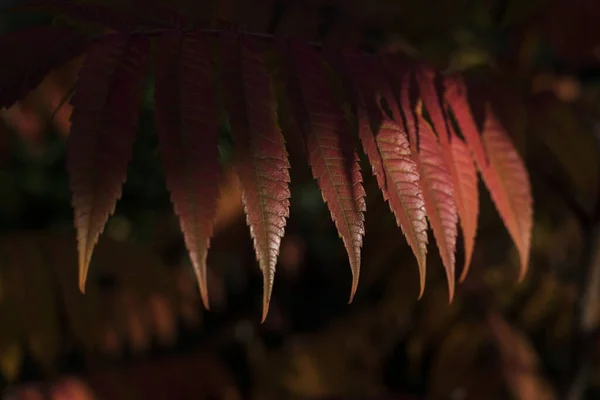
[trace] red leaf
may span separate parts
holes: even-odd
[[[350,303],[356,291],[359,278],[362,242],[365,231],[364,227],[365,195],[358,163],[358,156],[352,142],[349,124],[334,97],[333,92],[327,79],[321,56],[305,42],[295,41],[290,44],[290,51],[283,54],[284,58],[289,56],[291,73],[297,77],[297,81],[290,82],[288,93],[293,112],[306,138],[310,162],[314,177],[318,182],[324,200],[328,206],[339,234],[343,241],[349,257],[353,278]]]
[[[454,187],[450,173],[449,165],[443,155],[442,150],[433,131],[427,122],[421,119],[419,123],[419,144],[418,163],[421,176],[421,185],[425,202],[425,207],[440,253],[446,272],[449,288],[449,298],[452,302],[455,284],[455,257],[458,217],[457,207],[454,198]]]
[[[444,81],[445,89],[444,95],[445,101],[451,108],[460,129],[465,139],[466,143],[471,151],[474,159],[479,167],[483,167],[487,164],[488,158],[485,152],[478,128],[470,108],[467,96],[467,87],[463,77],[459,75],[446,76]]]
[[[0,86],[0,108],[9,108],[17,101],[23,99],[27,93],[36,88],[50,71],[80,54],[84,50],[86,43],[85,37],[68,28],[56,26],[38,26],[3,35],[0,39],[0,52],[9,61],[3,62],[0,68],[2,79]]]
[[[346,68],[358,93],[357,112],[360,138],[384,197],[388,202],[417,260],[420,273],[420,297],[424,291],[426,266],[427,242],[427,227],[425,207],[422,191],[419,184],[420,177],[417,165],[412,157],[406,133],[398,123],[387,116],[378,100],[385,86],[376,80],[382,76],[380,70],[374,68],[375,64],[360,56],[346,54],[344,59]]]
[[[486,104],[486,115],[482,137],[484,146],[489,158],[489,166],[479,167],[484,181],[489,191],[499,213],[507,229],[519,252],[521,265],[519,280],[523,279],[527,272],[530,248],[530,244],[533,221],[533,202],[528,174],[523,162],[513,145],[508,134],[494,115],[489,104]]]
[[[263,322],[267,315],[281,239],[283,236],[290,205],[289,174],[288,158],[283,139],[277,121],[275,96],[267,66],[253,38],[239,35],[233,29],[221,33],[222,75],[226,101],[236,152],[237,170],[242,188],[245,209],[259,263],[264,276],[263,309]]]
[[[169,30],[158,37],[156,51],[155,113],[160,152],[163,161],[167,184],[176,213],[179,217],[180,224],[199,284],[203,303],[208,308],[206,265],[207,254],[216,214],[219,191],[219,162],[217,116],[212,78],[212,72],[210,52],[203,34],[199,31],[183,32],[179,30]]]
[[[460,219],[463,235],[465,254],[464,266],[459,281],[462,283],[466,278],[470,265],[474,247],[477,230],[477,223],[479,208],[479,203],[477,173],[469,150],[465,143],[458,137],[450,126],[450,147],[452,163],[451,169],[454,186],[454,198],[456,202]]]
[[[454,187],[450,173],[450,169],[448,161],[445,157],[434,133],[430,125],[418,111],[417,113],[410,94],[413,88],[413,75],[411,69],[405,71],[400,82],[398,79],[394,80],[395,91],[399,95],[402,111],[399,110],[394,100],[390,99],[391,95],[387,95],[388,103],[392,104],[392,110],[396,116],[403,112],[406,128],[409,133],[409,137],[414,138],[411,143],[414,158],[419,168],[421,178],[420,183],[422,190],[428,219],[431,225],[447,276],[450,302],[452,301],[455,285],[455,257],[458,217],[457,207],[454,198]],[[392,78],[399,78],[397,74]]]
[[[433,123],[439,138],[442,154],[450,172],[454,189],[454,199],[458,212],[464,239],[465,260],[460,279],[463,282],[469,269],[472,256],[477,228],[477,221],[479,205],[477,181],[477,174],[468,149],[462,140],[457,136],[448,120],[448,116],[443,107],[436,86],[436,74],[433,68],[423,64],[414,70],[419,88],[420,95]]]
[[[117,199],[121,196],[122,185],[126,178],[127,165],[131,157],[132,147],[137,128],[138,115],[141,104],[143,85],[146,77],[149,48],[148,38],[141,36],[118,35],[107,36],[90,47],[79,75],[77,90],[71,101],[73,105],[72,127],[68,142],[68,154],[67,163],[78,238],[79,264],[80,271],[79,280],[80,290],[84,292],[86,277],[93,249],[109,216],[114,212]]]
[[[410,146],[405,133],[399,124],[392,120],[385,120],[381,126],[376,136],[377,147],[381,155],[382,161],[386,174],[386,180],[387,194],[390,206],[396,217],[398,223],[401,227],[418,261],[420,276],[420,298],[423,294],[425,282],[427,243],[427,227],[425,206],[418,168],[411,154]]]

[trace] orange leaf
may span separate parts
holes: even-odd
[[[387,67],[387,71],[394,84],[396,93],[399,97],[402,110],[399,109],[391,94],[385,95],[395,115],[404,115],[405,125],[410,137],[414,138],[411,143],[413,156],[418,166],[421,178],[420,185],[422,189],[426,212],[433,231],[445,270],[448,282],[449,298],[452,302],[455,285],[455,257],[458,217],[457,207],[454,198],[454,186],[451,178],[449,164],[443,153],[436,136],[431,127],[421,114],[416,112],[411,96],[411,91],[413,87],[413,75],[410,69],[404,72],[401,78],[397,72],[393,75],[391,70]],[[388,67],[397,66],[389,63]]]
[[[159,148],[164,166],[167,184],[176,213],[179,217],[180,224],[200,288],[201,297],[205,307],[209,307],[207,287],[206,260],[216,214],[219,191],[219,163],[217,115],[213,85],[210,52],[203,34],[199,31],[184,32],[176,29],[167,31],[157,38],[156,57],[155,111]]]
[[[68,141],[67,167],[72,195],[72,202],[75,212],[75,225],[77,229],[79,258],[79,285],[83,293],[92,252],[108,218],[114,211],[117,199],[121,196],[122,185],[126,179],[127,165],[131,157],[132,147],[137,129],[138,115],[141,105],[143,84],[146,77],[149,42],[146,37],[118,34],[107,36],[93,45],[89,50],[79,75],[77,90],[72,99],[73,111],[71,118],[72,128]]]
[[[343,241],[349,257],[353,278],[350,303],[356,291],[359,278],[362,242],[365,231],[363,213],[366,209],[365,196],[357,155],[353,145],[349,125],[341,109],[335,100],[331,87],[327,81],[322,59],[319,54],[306,43],[295,41],[290,44],[289,53],[283,54],[283,57],[290,56],[290,67],[298,81],[290,79],[288,93],[295,118],[300,124],[307,141],[310,162],[314,178],[317,179],[324,199],[328,206],[339,234]]]
[[[384,197],[388,202],[417,260],[420,274],[420,297],[423,293],[425,284],[427,245],[427,227],[425,207],[418,168],[412,156],[406,132],[396,121],[388,117],[383,109],[379,99],[385,86],[376,79],[381,76],[382,71],[376,68],[372,60],[356,55],[346,54],[344,59],[346,68],[357,91],[357,114],[360,138]]]
[[[482,137],[484,146],[489,158],[489,166],[479,166],[481,174],[499,213],[510,235],[516,246],[520,256],[521,268],[519,276],[520,282],[527,273],[530,248],[530,244],[533,221],[533,202],[528,174],[524,164],[506,132],[493,113],[489,104],[486,104],[486,115]]]
[[[236,149],[237,170],[242,188],[246,213],[259,263],[264,276],[263,309],[263,322],[267,315],[281,239],[283,237],[290,204],[289,175],[289,164],[283,138],[277,122],[275,95],[267,66],[257,47],[256,39],[240,35],[231,29],[221,33],[222,78],[232,133]]]

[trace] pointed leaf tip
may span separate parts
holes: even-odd
[[[263,295],[262,310],[262,314],[261,323],[264,323],[267,317],[269,309],[272,293],[274,281],[274,277],[275,271],[271,270],[266,273],[263,273]]]
[[[210,310],[207,282],[206,263],[198,265],[199,264],[193,264],[195,275],[197,280],[201,298],[203,305],[206,310]]]

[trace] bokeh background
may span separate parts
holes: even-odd
[[[345,251],[301,152],[291,147],[292,211],[282,246],[270,312],[265,324],[260,324],[262,282],[242,208],[239,186],[231,167],[232,144],[226,125],[221,130],[222,190],[216,232],[208,259],[211,311],[202,310],[195,279],[164,183],[154,132],[152,82],[148,82],[133,157],[122,196],[94,254],[85,297],[77,289],[76,247],[65,164],[65,142],[68,138],[71,107],[62,101],[73,89],[81,58],[55,69],[29,97],[0,114],[0,393],[7,399],[316,399],[600,399],[599,341],[597,309],[600,291],[598,165],[600,98],[600,4],[593,0],[372,1],[340,0],[230,2],[230,9],[221,4],[180,0],[154,2],[204,23],[224,12],[243,29],[255,32],[299,36],[328,43],[360,45],[365,51],[401,51],[447,71],[465,71],[475,91],[491,94],[492,103],[525,160],[530,173],[535,202],[531,268],[523,284],[517,284],[518,257],[483,185],[481,189],[480,226],[471,270],[465,283],[458,286],[453,304],[448,304],[447,284],[432,236],[425,294],[419,302],[417,264],[370,174],[370,165],[361,160],[367,195],[366,231],[361,278],[355,301],[347,305],[351,276]],[[67,23],[91,30],[87,25],[46,13],[0,13],[0,32],[8,32],[34,24]],[[85,1],[113,6],[152,19],[169,13],[153,14],[139,1]],[[10,63],[10,54],[2,54],[0,63]]]

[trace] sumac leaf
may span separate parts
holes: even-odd
[[[157,38],[156,49],[155,115],[160,152],[164,167],[167,185],[175,211],[179,218],[180,224],[200,288],[201,297],[205,307],[209,308],[207,285],[206,264],[207,254],[215,220],[219,193],[219,163],[217,114],[213,84],[210,52],[204,36],[200,31],[192,31],[184,32],[176,28],[165,32]]]
[[[444,157],[436,136],[427,122],[421,120],[419,132],[418,164],[421,178],[421,182],[427,215],[430,222],[447,276],[450,302],[453,298],[455,283],[455,256],[458,220],[458,213],[456,204],[454,200],[454,186],[451,178],[449,165]]]
[[[479,198],[478,189],[477,172],[469,150],[467,146],[456,134],[452,128],[450,128],[450,149],[452,162],[451,169],[454,186],[454,196],[459,214],[463,237],[465,253],[464,265],[462,271],[459,281],[463,282],[467,275],[470,265],[474,247],[477,230],[477,222],[479,210]]]
[[[417,109],[411,98],[411,92],[414,84],[412,70],[407,70],[400,79],[396,74],[395,87],[396,93],[399,97],[402,110],[398,110],[393,99],[388,100],[394,110],[394,114],[403,114],[405,125],[410,137],[414,138],[411,143],[414,158],[418,166],[421,179],[420,183],[423,193],[427,215],[430,222],[447,276],[450,302],[453,298],[455,285],[455,257],[458,217],[457,207],[454,201],[454,188],[450,173],[450,168],[432,128]]]
[[[359,279],[362,241],[365,231],[363,213],[366,209],[365,196],[358,160],[358,156],[354,147],[349,125],[340,106],[336,103],[332,89],[326,77],[326,73],[321,56],[305,42],[292,41],[289,52],[283,54],[284,58],[289,55],[291,74],[297,76],[297,80],[290,79],[288,90],[291,108],[305,135],[313,176],[317,181],[324,200],[328,206],[336,227],[348,253],[353,279],[350,297],[350,303],[355,295]]]
[[[10,61],[3,62],[0,66],[0,73],[3,78],[0,84],[0,108],[9,108],[17,101],[23,99],[27,93],[36,88],[50,71],[82,53],[87,43],[85,37],[69,28],[57,26],[36,26],[0,36],[0,53],[10,57]]]
[[[114,212],[116,202],[121,195],[137,129],[138,115],[141,105],[143,85],[146,77],[149,48],[149,42],[146,37],[117,34],[107,36],[90,47],[80,72],[76,92],[72,98],[73,112],[71,118],[72,126],[68,141],[67,167],[72,195],[72,202],[75,212],[75,224],[77,231],[79,258],[79,288],[84,291],[86,277],[93,249],[109,216]]]
[[[527,272],[528,266],[533,219],[533,202],[528,173],[522,160],[511,141],[508,134],[492,112],[491,107],[487,104],[485,110],[485,120],[483,130],[482,141],[489,158],[489,164],[479,168],[485,184],[498,211],[503,222],[516,246],[519,253],[521,266],[519,280],[523,279]]]
[[[275,94],[265,60],[259,50],[255,39],[239,34],[233,30],[227,30],[220,35],[222,79],[225,96],[225,103],[229,117],[235,148],[237,171],[240,178],[247,221],[251,231],[257,256],[264,278],[263,301],[263,322],[267,315],[281,239],[283,237],[290,204],[289,175],[289,163],[283,137],[277,122]]]
[[[455,133],[449,120],[436,84],[436,72],[429,65],[421,64],[415,69],[415,75],[421,99],[427,110],[438,136],[441,149],[445,162],[449,169],[454,190],[453,192],[463,235],[465,257],[464,264],[460,278],[461,283],[465,278],[470,266],[476,236],[479,205],[477,181],[477,174],[469,150],[461,139]]]
[[[398,122],[388,117],[381,103],[383,85],[374,78],[381,77],[381,68],[375,68],[376,64],[358,55],[349,53],[344,55],[344,65],[357,92],[356,107],[360,138],[384,197],[388,202],[417,260],[420,274],[420,297],[423,293],[425,284],[427,245],[427,225],[425,207],[418,168],[412,156],[406,132]]]

